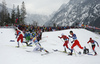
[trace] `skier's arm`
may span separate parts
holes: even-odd
[[[97,43],[94,39],[94,43],[95,41],[98,47],[99,47],[98,41]]]
[[[75,40],[71,41],[71,43],[75,42],[73,41]]]
[[[87,43],[89,43],[91,41],[89,40]]]
[[[71,37],[69,34],[69,37],[74,39],[75,37],[76,39],[76,35],[74,33]]]
[[[71,39],[73,37],[69,35],[68,35]]]
[[[77,39],[76,35],[74,33],[72,37],[73,39]]]
[[[58,38],[62,38],[63,37],[58,36]]]

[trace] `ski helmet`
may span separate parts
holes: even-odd
[[[64,35],[64,33],[60,34],[63,35]]]
[[[92,38],[89,39],[92,40]]]

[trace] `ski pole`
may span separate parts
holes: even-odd
[[[41,37],[44,38],[48,38],[48,36],[43,36],[45,37]]]
[[[76,57],[76,52],[79,53],[73,48],[75,55]],[[70,46],[72,45],[70,44],[69,44]]]

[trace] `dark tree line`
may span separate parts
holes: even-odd
[[[0,12],[0,25],[2,26],[7,25],[20,24],[24,24],[25,23],[24,19],[25,21],[26,11],[25,5],[24,1],[22,2],[21,9],[19,9],[19,4],[16,9],[14,3],[13,6],[11,13],[9,11],[8,13],[7,5],[5,0],[3,0],[1,6],[2,10]],[[17,23],[16,21],[17,19]]]

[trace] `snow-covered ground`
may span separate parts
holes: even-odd
[[[42,48],[43,47],[48,50],[48,51],[53,53],[46,55],[42,56],[40,55],[46,52],[26,52],[27,50],[29,51],[33,51],[33,49],[35,46],[35,45],[32,47],[24,47],[23,48],[21,43],[20,45],[21,47],[20,48],[16,48],[14,47],[18,44],[17,43],[16,41],[14,42],[10,42],[10,40],[16,40],[15,35],[15,33],[14,29],[8,28],[0,28],[0,64],[100,64],[100,48],[98,47],[96,47],[96,50],[98,54],[99,55],[95,56],[84,55],[82,56],[77,54],[75,57],[75,55],[71,56],[68,56],[67,54],[59,52],[53,52],[53,50],[51,49],[56,49],[63,50],[63,40],[58,38],[59,35],[60,37],[62,33],[63,33],[68,36],[69,35],[69,31],[72,30],[73,30],[76,35],[77,35],[78,39],[79,40],[81,45],[83,46],[87,46],[85,47],[89,48],[90,52],[93,52],[89,46],[90,44],[88,46],[87,42],[91,36],[94,40],[96,40],[100,45],[100,35],[98,35],[92,32],[88,31],[84,29],[72,29],[59,31],[49,32],[44,32],[42,37],[44,38],[39,42],[42,44]],[[79,52],[80,50],[81,52],[84,50],[79,49],[76,45],[75,50]],[[70,42],[69,44],[71,44]],[[69,51],[68,49],[67,51]],[[70,45],[69,46],[70,48]]]

